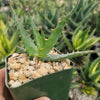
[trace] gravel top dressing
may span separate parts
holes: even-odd
[[[48,62],[40,61],[36,58],[34,56],[33,60],[30,60],[28,56],[24,53],[21,54],[15,53],[8,59],[8,63],[9,77],[9,86],[14,87],[16,87],[31,80],[41,77],[45,75],[53,73],[59,71],[67,69],[73,66],[70,65],[70,60],[68,59],[57,62]],[[53,53],[52,50],[50,53],[56,54],[57,53]]]

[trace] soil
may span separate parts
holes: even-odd
[[[57,62],[48,62],[40,61],[36,58],[34,56],[33,60],[30,60],[28,56],[24,53],[21,54],[15,53],[8,59],[8,63],[9,77],[9,86],[14,87],[16,87],[29,81],[43,76],[54,73],[58,71],[64,70],[69,68],[73,66],[70,65],[70,60],[68,59]]]

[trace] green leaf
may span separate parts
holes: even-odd
[[[84,4],[83,0],[79,0],[77,6],[77,11],[79,11],[83,6],[83,2]]]
[[[54,28],[54,26],[52,22],[46,17],[41,13],[39,11],[39,15],[43,22],[49,27]]]
[[[23,27],[22,23],[19,21],[18,17],[13,9],[11,5],[10,4],[11,11],[13,15],[18,29],[20,29],[20,33],[22,37],[22,39],[24,43],[26,49],[29,53],[30,54],[36,56],[38,56],[38,52],[37,47],[33,42],[33,41],[30,37],[26,31]]]
[[[38,30],[32,20],[30,15],[29,14],[30,21],[32,28],[34,36],[34,38],[38,48],[38,50],[42,49],[45,43],[43,42],[45,42],[43,38],[41,36]]]
[[[89,74],[89,78],[93,80],[94,82],[98,82],[96,81],[100,80],[100,70],[98,71],[93,72],[95,73]],[[98,78],[99,78],[99,79],[98,80]]]
[[[52,33],[46,42],[45,46],[44,47],[40,52],[40,56],[47,56],[47,55],[53,47],[55,43],[56,43],[59,36],[63,30],[64,27],[67,22],[68,22],[71,15],[75,10],[74,8],[63,20],[63,21],[60,22],[57,26],[52,32]]]
[[[65,42],[68,47],[68,49],[74,50],[73,49],[73,47],[69,40],[65,35],[63,32],[64,43]]]
[[[94,29],[90,34],[89,36],[88,34],[88,38],[92,38],[96,31],[96,29]]]
[[[0,42],[0,52],[3,56],[4,58],[7,54],[3,45],[1,41]]]
[[[83,26],[85,26],[86,25],[88,20],[90,17],[91,15],[92,17],[92,13],[89,13],[88,15],[84,17],[82,21],[79,23]]]
[[[16,47],[14,48],[9,52],[7,56],[10,55],[11,55],[16,51]]]
[[[88,54],[85,61],[85,67],[84,72],[86,76],[88,75],[89,71],[89,66],[90,58],[90,54]]]
[[[53,15],[52,23],[56,24],[54,25],[57,26],[59,15],[59,9],[57,7],[54,17]]]
[[[96,65],[99,61],[100,63],[100,57],[99,57],[95,60],[94,60],[90,66],[89,71],[90,74],[94,73],[97,67]]]
[[[82,68],[80,68],[80,70],[81,74],[80,72],[82,80],[87,80],[86,76]]]
[[[91,38],[83,42],[80,46],[75,49],[80,50],[85,50],[92,46],[94,44],[98,41],[100,40],[100,38],[93,39]]]
[[[46,14],[48,11],[48,16],[47,14],[48,19],[52,19],[53,15],[51,10],[49,10],[51,9],[47,10]]]
[[[80,29],[75,38],[75,41],[73,43],[74,48],[77,48],[77,43],[82,33],[82,29],[81,31]]]
[[[15,32],[12,37],[10,41],[11,49],[15,48],[17,44],[19,39],[19,35],[18,32]]]
[[[3,32],[5,29],[5,25],[3,21],[1,19],[0,21],[1,26],[0,24],[0,26]]]
[[[76,38],[77,34],[81,28],[83,26],[79,26],[75,31],[72,37],[72,40],[73,44]]]
[[[69,21],[69,22],[73,27],[74,29],[78,27],[78,25],[74,20],[70,18]]]
[[[100,83],[98,82],[94,82],[94,84],[93,84],[97,90],[100,90]]]

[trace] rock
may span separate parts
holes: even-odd
[[[12,55],[12,59],[14,57],[18,57],[20,55],[17,53],[15,53]]]
[[[33,71],[32,73],[32,77],[31,75],[30,78],[35,79],[41,77],[43,75],[40,75],[37,71]]]
[[[42,67],[41,66],[38,70],[37,68],[37,72],[42,76],[43,76],[48,74],[48,70],[46,68]]]
[[[47,72],[49,73],[50,73],[50,74],[55,72],[55,70],[51,69]]]
[[[36,64],[35,61],[30,61],[29,64],[31,66],[35,65]]]
[[[17,69],[21,68],[21,64],[19,63],[13,63],[15,64],[10,64],[8,67],[8,69]]]
[[[58,66],[54,66],[53,69],[56,71],[61,71],[62,69],[62,68]]]
[[[21,84],[18,80],[16,81],[12,84],[11,83],[11,87],[16,87],[21,85]]]
[[[70,98],[74,100],[96,100],[97,96],[98,96],[98,92],[97,91],[95,97],[94,95],[90,95],[88,96],[81,92],[80,88],[74,88],[76,89],[71,89],[69,93]]]

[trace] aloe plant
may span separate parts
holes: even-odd
[[[52,31],[51,30],[55,28],[56,28],[56,27],[58,23],[59,13],[59,9],[58,7],[53,15],[53,13],[50,8],[49,11],[47,8],[44,14],[40,12],[39,13],[40,18],[41,20],[42,28],[45,34],[49,34],[50,35]]]
[[[82,89],[82,91],[86,94],[93,94],[91,95],[96,94],[92,91],[96,90],[100,90],[100,57],[96,58],[91,64],[90,61],[90,54],[89,54],[86,59],[84,69],[81,68],[81,82],[84,86]],[[88,93],[86,90],[88,86]]]
[[[89,51],[77,52],[73,53],[75,52],[68,54],[64,54],[50,55],[49,53],[50,51],[53,47],[57,40],[57,39],[62,31],[65,25],[68,21],[71,15],[74,11],[76,9],[74,9],[62,20],[52,32],[52,33],[48,39],[46,41],[43,31],[41,32],[41,36],[38,30],[32,20],[30,15],[29,15],[31,26],[33,30],[34,37],[35,43],[33,41],[27,33],[25,29],[24,30],[23,25],[18,18],[18,17],[12,7],[11,6],[11,10],[16,23],[17,28],[20,30],[20,33],[22,37],[22,39],[24,43],[26,50],[29,54],[33,56],[38,57],[38,59],[46,61],[56,61],[64,59],[69,58],[80,56],[81,56],[88,53],[93,53],[96,51]]]
[[[92,28],[89,28],[83,31],[82,29],[81,31],[81,26],[79,26],[75,31],[71,39],[67,38],[67,37],[63,32],[63,36],[66,46],[67,47],[69,52],[73,51],[74,50],[75,51],[80,50],[78,51],[87,50],[91,49],[91,48],[93,45],[94,44],[99,41],[100,41],[100,37],[96,38],[94,38],[95,28],[91,33],[90,30]]]
[[[7,38],[7,34],[5,34],[5,31],[6,27],[2,20],[0,20],[0,61],[1,63],[4,62],[5,57],[15,52],[17,43],[18,43],[18,34],[19,33],[15,32],[10,40]]]
[[[88,24],[91,19],[91,18],[93,14],[93,12],[97,5],[100,4],[100,2],[95,0],[70,0],[69,5],[69,11],[72,10],[75,6],[76,8],[76,10],[74,12],[71,16],[68,22],[65,27],[64,32],[66,35],[67,36],[70,38],[72,37],[76,29],[81,25],[81,27],[82,25],[81,30],[87,29],[85,28],[90,27],[89,24]],[[63,50],[67,48],[65,47],[63,41],[59,39],[58,43],[56,44],[56,48],[58,48],[60,50],[64,52]],[[66,10],[65,15],[68,14],[66,12],[69,12],[67,11]]]
[[[88,23],[91,18],[91,16],[93,12],[96,7],[100,2],[95,0],[77,0],[76,2],[72,0],[70,1],[70,5],[69,10],[73,9],[74,6],[78,6],[77,7],[75,11],[72,15],[66,27],[67,27],[67,33],[68,33],[72,34],[76,28],[80,25],[82,25],[82,29],[86,28]]]

